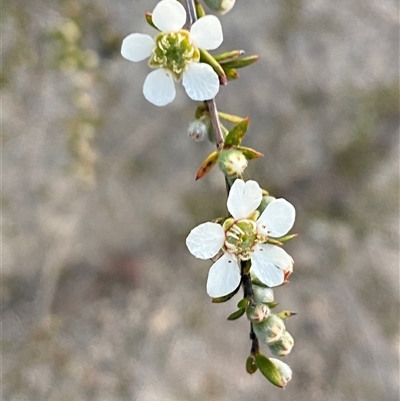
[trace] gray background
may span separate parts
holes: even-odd
[[[295,372],[285,391],[273,387],[258,373],[250,376],[243,369],[250,345],[247,320],[226,321],[240,297],[221,305],[212,305],[204,289],[210,262],[194,259],[186,249],[184,239],[193,226],[226,213],[223,177],[217,169],[196,183],[194,179],[198,166],[214,148],[209,142],[195,143],[185,133],[196,106],[179,85],[175,102],[161,109],[144,101],[141,87],[149,70],[145,62],[131,64],[119,54],[121,40],[131,32],[155,33],[145,22],[142,14],[153,9],[157,1],[3,0],[2,5],[2,112],[3,144],[2,329],[3,399],[13,401],[126,400],[149,401],[207,400],[398,401],[399,238],[398,207],[399,195],[398,126],[399,122],[398,5],[395,0],[300,0],[238,1],[234,9],[221,19],[225,38],[221,51],[237,48],[261,55],[259,63],[240,72],[241,79],[222,88],[216,99],[220,110],[252,118],[244,144],[265,153],[265,157],[251,163],[245,178],[255,179],[273,194],[288,199],[296,206],[298,217],[293,231],[301,235],[285,247],[296,261],[290,284],[275,292],[280,307],[299,313],[286,324],[296,343],[286,360]]]

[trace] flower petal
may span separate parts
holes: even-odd
[[[207,222],[202,224],[201,224],[193,229],[191,231],[186,239],[186,244],[190,252],[196,257],[202,259],[207,259],[211,258],[217,254],[223,245],[225,237],[224,229],[220,225],[216,223]]]
[[[186,72],[184,71],[182,83],[188,95],[192,100],[199,101],[209,100],[215,97],[219,90],[219,79],[217,75],[210,65],[203,63],[194,62],[190,63]]]
[[[251,257],[251,261],[252,263],[251,268],[259,280],[263,283],[270,287],[274,287],[279,285],[284,282],[284,271],[278,268],[274,262],[274,258],[270,257],[270,253],[274,256],[273,252],[272,252],[268,252],[270,247],[274,247],[279,249],[286,253],[286,252],[276,246],[262,244],[264,245],[257,245]]]
[[[295,219],[295,209],[293,205],[284,199],[280,198],[282,199],[277,199],[268,204],[266,208],[257,221],[258,225],[258,232],[275,238],[280,237],[286,234],[293,226]]]
[[[146,59],[150,56],[155,44],[154,39],[148,35],[139,33],[134,33],[129,35],[123,40],[121,49],[121,53],[123,57],[131,61],[136,62]]]
[[[248,217],[250,213],[256,210],[261,202],[262,198],[262,191],[259,185],[256,181],[250,180],[246,182],[240,179],[236,179],[232,186],[228,197],[227,204],[228,209],[231,214],[236,220],[239,219]]]
[[[208,276],[207,285],[207,292],[209,296],[215,298],[227,295],[234,291],[240,285],[241,278],[239,266],[237,260],[232,255],[225,253],[220,259],[211,266]]]
[[[221,24],[219,20],[216,16],[211,15],[207,15],[197,20],[192,26],[190,30],[191,37],[193,45],[199,48],[207,50],[213,50],[217,48],[222,44],[223,40],[223,36]]]
[[[150,72],[147,76],[144,83],[143,89],[143,93],[146,99],[150,102],[158,106],[162,106],[166,105],[174,100],[176,93],[174,82],[174,80],[170,71],[165,69],[157,69],[157,70]]]
[[[175,32],[180,30],[184,25],[186,21],[186,12],[184,8],[180,3],[175,0],[161,0],[156,6],[153,11],[152,16],[152,20],[155,26],[163,32]]]
[[[267,244],[261,244],[257,246],[262,248],[264,253],[272,263],[280,269],[287,273],[293,271],[293,266],[294,262],[292,258],[284,249],[279,246]]]

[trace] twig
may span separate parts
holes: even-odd
[[[219,119],[218,112],[216,105],[215,98],[206,101],[207,108],[209,112],[211,122],[214,134],[214,139],[217,149],[222,151],[224,143],[224,139],[221,128]],[[186,0],[186,6],[187,12],[189,16],[189,20],[187,23],[189,29],[192,24],[197,20],[195,5],[195,0]],[[242,268],[242,281],[244,292],[244,297],[248,296],[253,299],[253,293],[252,286],[250,278],[248,274],[243,274],[243,265]],[[252,342],[251,353],[254,355],[259,352],[259,343],[257,338],[253,330],[252,324],[250,324],[250,338]],[[225,182],[228,195],[230,190],[231,185],[225,176]]]

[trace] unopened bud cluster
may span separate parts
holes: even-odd
[[[274,294],[272,289],[268,287],[253,284],[253,296],[255,303],[248,306],[246,312],[248,319],[253,323],[253,330],[260,343],[268,345],[269,349],[273,355],[281,357],[288,355],[292,350],[294,343],[293,337],[286,330],[284,319],[285,319],[291,316],[291,312],[285,311],[275,314],[272,313],[270,308],[268,305],[274,306]]]

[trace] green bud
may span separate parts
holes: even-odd
[[[232,9],[234,5],[236,0],[204,0],[205,4],[213,11],[218,13],[222,15],[227,13],[228,12]]]
[[[225,175],[230,176],[236,176],[241,177],[248,163],[246,157],[239,151],[232,149],[222,150],[219,155],[218,162],[220,168],[224,173]]]
[[[269,344],[278,341],[281,337],[285,329],[284,322],[280,318],[273,314],[267,318],[267,319],[260,323],[253,323],[253,329],[256,335],[260,342]]]
[[[269,360],[273,363],[279,372],[281,377],[282,383],[282,387],[285,387],[287,383],[291,380],[292,376],[292,371],[290,367],[285,363],[279,360],[274,358],[270,358]]]
[[[272,289],[272,288],[267,287],[263,287],[256,285],[253,284],[253,293],[254,299],[256,303],[270,303],[274,301],[274,293]]]
[[[277,341],[268,345],[272,353],[276,356],[284,356],[288,355],[291,351],[293,347],[294,343],[294,340],[290,333],[286,331],[285,330],[282,334],[281,338]]]
[[[197,119],[193,121],[189,124],[188,130],[187,132],[189,137],[193,139],[198,142],[203,141],[207,134],[209,129],[210,121],[208,117],[207,116],[203,116],[199,119]]]
[[[257,304],[254,306],[248,306],[246,309],[246,313],[249,320],[254,323],[260,323],[266,320],[267,318],[271,313],[270,309],[266,305],[262,304]]]

